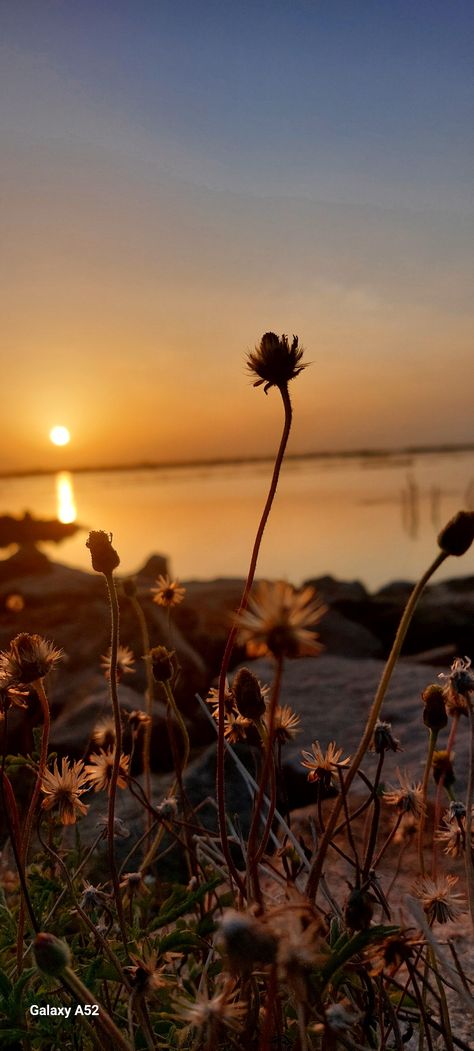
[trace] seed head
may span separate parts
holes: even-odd
[[[445,680],[445,684],[443,688],[446,710],[453,716],[455,713],[467,715],[469,708],[469,694],[474,691],[474,675],[471,670],[471,662],[470,658],[466,657],[464,659],[460,658],[455,659],[448,674],[440,673],[439,678]]]
[[[336,748],[335,742],[330,742],[324,754],[318,741],[314,741],[311,746],[311,752],[303,751],[302,756],[301,764],[309,770],[308,777],[308,782],[316,782],[322,790],[327,791],[330,787],[338,770],[347,766],[350,762],[350,757],[341,760],[343,748]]]
[[[127,646],[119,645],[117,651],[117,663],[116,667],[117,681],[119,682],[123,679],[124,675],[133,673],[135,661],[134,655],[131,649]],[[106,655],[101,656],[101,666],[106,679],[110,680],[111,664],[111,648],[110,646]]]
[[[109,576],[120,563],[120,559],[118,554],[112,545],[112,534],[108,534],[103,531],[91,531],[85,545],[90,549],[93,570]]]
[[[400,812],[412,814],[415,817],[419,817],[423,809],[423,795],[422,788],[420,783],[415,784],[410,781],[408,775],[397,770],[399,781],[399,787],[390,786],[384,791],[383,796],[386,802],[390,805],[395,805]]]
[[[435,880],[426,877],[418,882],[414,889],[417,896],[420,900],[427,917],[429,923],[436,921],[442,924],[455,919],[466,910],[463,896],[453,891],[458,881],[458,877],[449,874],[445,876],[440,876]]]
[[[391,724],[387,722],[383,722],[378,720],[375,726],[371,748],[376,754],[382,754],[389,750],[391,750],[395,752],[399,750],[399,740],[393,736]]]
[[[20,633],[12,640],[9,650],[0,654],[0,677],[4,685],[27,685],[44,678],[63,657],[63,651],[57,649],[48,641],[36,634]]]
[[[294,335],[290,348],[288,338],[284,333],[280,338],[274,332],[268,332],[263,335],[259,345],[249,354],[247,364],[248,370],[259,377],[254,381],[254,387],[265,383],[264,390],[266,394],[271,386],[276,386],[281,389],[286,388],[289,381],[296,377],[307,366],[300,363],[303,355],[303,349],[298,347],[298,337]]]

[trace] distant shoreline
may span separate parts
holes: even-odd
[[[119,463],[79,466],[40,467],[4,470],[0,470],[0,479],[9,479],[45,476],[53,476],[60,471],[67,471],[71,474],[84,474],[183,469],[265,463],[272,462],[274,457],[270,454],[262,456],[230,457],[217,457],[209,459],[170,461],[140,461],[127,464]],[[375,448],[331,451],[327,450],[287,454],[286,459],[294,461],[309,460],[368,459],[388,459],[404,456],[474,452],[474,443],[449,444],[443,443],[438,445],[413,445],[394,448]]]

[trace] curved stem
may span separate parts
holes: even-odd
[[[115,727],[115,751],[109,788],[108,809],[108,825],[107,844],[108,858],[118,919],[124,946],[127,952],[127,936],[118,876],[115,858],[114,835],[115,809],[117,786],[122,750],[122,730],[117,685],[117,661],[119,637],[119,609],[116,591],[112,573],[105,573],[105,577],[107,585],[111,615],[111,639],[109,684]]]
[[[225,755],[224,726],[225,713],[224,698],[227,673],[238,630],[235,623],[229,633],[222,661],[219,678],[219,697],[216,795],[218,807],[219,830],[223,852],[230,872],[242,893],[245,888],[240,876],[231,858],[228,841],[226,820],[224,766]],[[248,574],[238,612],[242,613],[247,607],[249,595],[253,584],[262,538],[277,488],[281,467],[287,444],[292,422],[292,409],[288,389],[285,385],[280,388],[284,409],[284,425],[271,479],[270,487],[255,538]]]
[[[448,556],[445,552],[440,552],[418,582],[412,592],[402,615],[392,648],[386,663],[368,718],[364,734],[345,778],[345,792],[347,792],[370,743],[377,719],[409,626],[419,600],[430,578]],[[313,859],[308,879],[306,891],[309,898],[313,900],[316,895],[328,847],[342,807],[342,798],[338,796],[318,849]]]

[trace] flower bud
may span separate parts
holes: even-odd
[[[92,566],[95,571],[109,575],[117,568],[120,563],[120,559],[118,554],[112,545],[112,536],[102,531],[91,531],[85,545],[89,548],[91,554]]]
[[[430,684],[421,694],[424,706],[423,715],[423,722],[429,729],[436,733],[446,726],[448,720],[446,712],[444,697],[444,688],[437,684]]]
[[[153,676],[156,682],[167,682],[172,679],[174,671],[174,661],[175,651],[170,651],[165,647],[160,645],[151,649],[149,655],[151,659]]]
[[[33,944],[33,951],[36,964],[39,970],[46,974],[53,976],[57,976],[61,975],[65,968],[71,965],[71,956],[67,944],[50,933],[38,933]]]
[[[461,557],[470,547],[474,539],[474,512],[460,511],[452,518],[440,533],[438,537],[438,544],[442,551],[450,555]]]
[[[265,704],[260,685],[256,677],[245,667],[239,670],[234,679],[232,689],[235,702],[239,712],[242,716],[255,722],[259,721],[265,711]]]

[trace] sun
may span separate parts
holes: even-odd
[[[54,445],[59,446],[67,445],[70,441],[70,432],[64,425],[55,425],[50,429],[49,436],[50,440]]]

